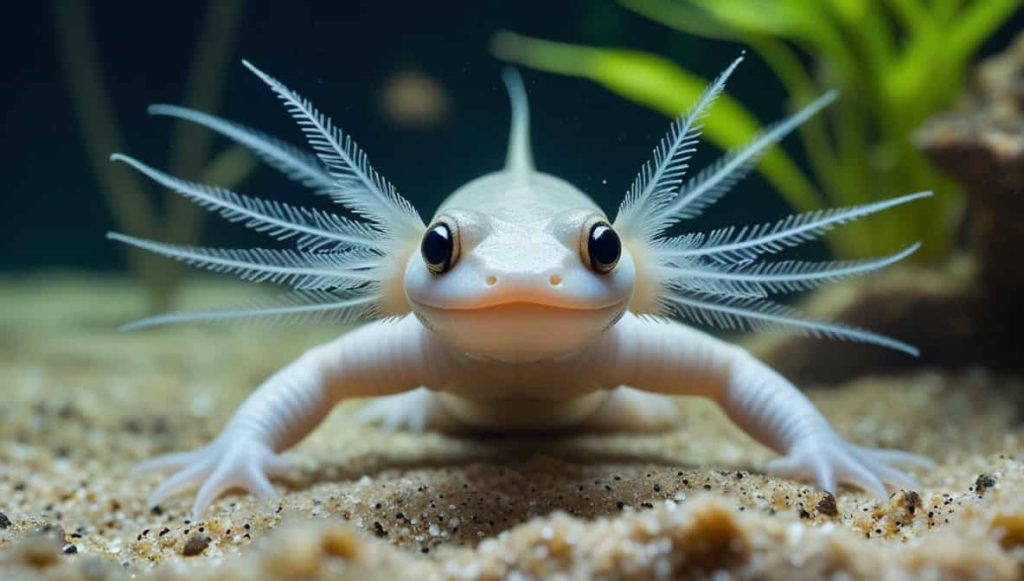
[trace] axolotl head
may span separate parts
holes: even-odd
[[[421,240],[420,252],[411,254],[404,272],[404,291],[410,307],[422,323],[453,348],[475,356],[509,362],[524,362],[562,356],[582,348],[597,338],[623,315],[633,294],[635,275],[634,261],[605,216],[589,197],[562,179],[535,171],[529,144],[529,113],[525,90],[519,75],[508,69],[503,76],[512,104],[512,121],[505,169],[471,181],[456,191],[442,205]]]
[[[422,239],[419,252],[409,258],[404,277],[406,298],[419,320],[452,347],[470,355],[509,362],[525,362],[564,355],[585,347],[624,314],[633,292],[635,274],[633,260],[603,213],[582,192],[560,179],[536,172],[527,174],[505,171],[476,179],[456,191],[438,211]]]

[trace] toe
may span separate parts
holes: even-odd
[[[217,468],[205,481],[200,488],[197,494],[192,508],[191,515],[192,520],[196,521],[200,520],[211,504],[221,495],[229,489],[236,485],[233,467],[225,464]],[[237,485],[241,485],[240,481]]]
[[[179,470],[194,463],[197,455],[197,451],[191,451],[187,452],[179,452],[164,454],[148,459],[137,464],[132,469],[131,474],[136,476],[146,474],[152,472],[163,472],[173,470]]]
[[[266,475],[262,470],[254,466],[250,466],[245,475],[245,479],[242,485],[256,495],[262,500],[272,500],[279,496]]]
[[[798,463],[797,459],[791,456],[784,456],[771,460],[765,467],[766,472],[776,475],[786,477],[793,477],[798,475]]]
[[[868,455],[876,460],[886,464],[908,468],[915,468],[929,470],[933,470],[937,467],[937,463],[928,457],[900,450],[892,449],[883,449],[859,448],[861,452]]]
[[[155,506],[168,497],[181,491],[197,486],[203,479],[208,470],[207,466],[203,463],[199,463],[185,468],[163,481],[153,492],[148,499],[149,506]]]
[[[837,488],[837,484],[835,471],[833,467],[829,462],[820,460],[814,460],[813,470],[817,485],[822,490],[828,492],[834,495]]]
[[[841,466],[844,480],[861,488],[873,494],[877,499],[882,500],[888,498],[887,489],[879,478],[863,464],[853,458],[843,458]]]
[[[882,481],[896,488],[902,488],[908,490],[916,490],[920,485],[914,476],[890,467],[880,464],[872,467],[872,469]]]

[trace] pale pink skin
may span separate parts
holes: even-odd
[[[833,494],[839,482],[852,484],[884,498],[887,486],[913,488],[915,479],[900,467],[931,467],[930,460],[906,452],[865,448],[846,442],[796,386],[743,350],[675,321],[636,314],[631,308],[635,287],[644,281],[627,239],[619,265],[609,274],[594,273],[580,257],[580,241],[586,221],[604,215],[587,196],[559,178],[536,172],[513,171],[516,165],[511,158],[509,168],[467,184],[448,199],[437,214],[458,225],[461,254],[451,271],[440,275],[429,272],[418,252],[410,251],[394,284],[401,284],[409,312],[397,319],[370,323],[310,351],[269,378],[245,401],[213,442],[198,450],[156,458],[141,465],[141,470],[175,469],[149,498],[154,504],[179,491],[199,486],[191,514],[198,520],[220,494],[236,487],[270,499],[278,494],[269,479],[290,465],[282,454],[312,431],[338,402],[347,398],[382,397],[364,410],[362,418],[414,430],[465,426],[484,429],[529,430],[567,427],[649,430],[671,426],[673,405],[664,396],[695,395],[712,399],[741,429],[782,455],[764,468],[783,477],[810,481]]]

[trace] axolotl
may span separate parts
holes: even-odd
[[[511,68],[504,73],[513,119],[504,169],[467,182],[443,202],[428,225],[394,186],[374,170],[355,142],[304,98],[248,62],[242,62],[277,95],[298,123],[314,153],[206,113],[169,105],[153,105],[149,112],[197,123],[238,142],[281,172],[345,208],[339,213],[278,203],[172,177],[125,155],[114,155],[164,186],[227,218],[296,245],[291,249],[218,249],[177,246],[111,233],[111,238],[201,267],[293,287],[283,302],[217,311],[170,313],[126,325],[132,328],[168,323],[260,317],[345,320],[360,316],[372,321],[308,352],[267,379],[244,402],[214,440],[198,450],[168,454],[142,463],[140,471],[174,470],[149,498],[154,504],[179,491],[198,487],[191,514],[197,519],[226,490],[239,487],[266,499],[278,495],[270,480],[291,465],[284,452],[308,435],[341,399],[374,397],[359,418],[409,430],[464,428],[489,431],[566,429],[659,430],[673,425],[673,396],[702,396],[715,401],[740,428],[781,455],[764,468],[781,477],[810,481],[829,493],[845,482],[884,498],[888,487],[914,487],[914,477],[903,469],[932,467],[929,459],[904,451],[863,447],[845,440],[796,386],[745,350],[673,319],[726,328],[790,328],[813,335],[864,342],[916,354],[913,346],[869,331],[805,316],[770,297],[884,267],[914,252],[916,244],[886,257],[847,262],[769,261],[771,255],[816,238],[837,225],[931,195],[923,192],[858,206],[799,214],[754,226],[670,235],[680,222],[701,213],[748,173],[767,149],[836,98],[829,92],[694,176],[685,175],[704,120],[742,56],[708,86],[691,109],[674,121],[629,189],[613,221],[581,190],[564,180],[535,170],[529,140],[529,110],[521,76]]]

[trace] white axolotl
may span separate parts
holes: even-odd
[[[705,115],[742,56],[708,87],[690,111],[676,120],[628,191],[614,222],[585,194],[562,179],[535,171],[530,150],[526,94],[519,76],[509,69],[504,76],[513,108],[506,168],[469,182],[450,195],[427,226],[412,205],[372,168],[354,142],[302,97],[247,62],[246,66],[273,90],[299,124],[316,156],[249,129],[196,111],[165,105],[153,106],[149,112],[195,122],[238,142],[290,177],[346,208],[346,215],[276,203],[177,179],[123,155],[114,155],[168,188],[229,219],[296,244],[295,250],[190,248],[110,234],[111,238],[192,264],[257,280],[289,284],[294,290],[289,302],[260,308],[169,314],[140,321],[129,326],[261,316],[347,319],[359,315],[378,319],[310,351],[266,380],[241,406],[216,439],[201,449],[158,457],[143,464],[141,470],[176,469],[151,495],[151,503],[198,485],[192,513],[196,519],[226,490],[241,487],[268,499],[277,495],[269,479],[290,465],[282,453],[305,437],[341,399],[375,397],[361,415],[386,425],[417,430],[458,426],[482,430],[540,430],[558,428],[649,430],[670,426],[674,407],[668,396],[693,395],[711,398],[747,433],[783,455],[765,468],[787,478],[810,480],[831,493],[843,481],[884,497],[887,486],[914,487],[914,478],[896,467],[928,467],[931,461],[907,452],[860,447],[844,440],[795,386],[742,349],[665,317],[669,314],[720,327],[790,327],[811,334],[872,343],[914,354],[914,347],[867,331],[808,318],[767,298],[883,267],[911,254],[917,245],[887,257],[853,262],[761,261],[762,257],[815,238],[839,224],[930,195],[924,192],[860,206],[801,214],[755,226],[673,236],[665,232],[720,199],[754,164],[765,150],[835,98],[829,93],[687,181],[683,179]]]

